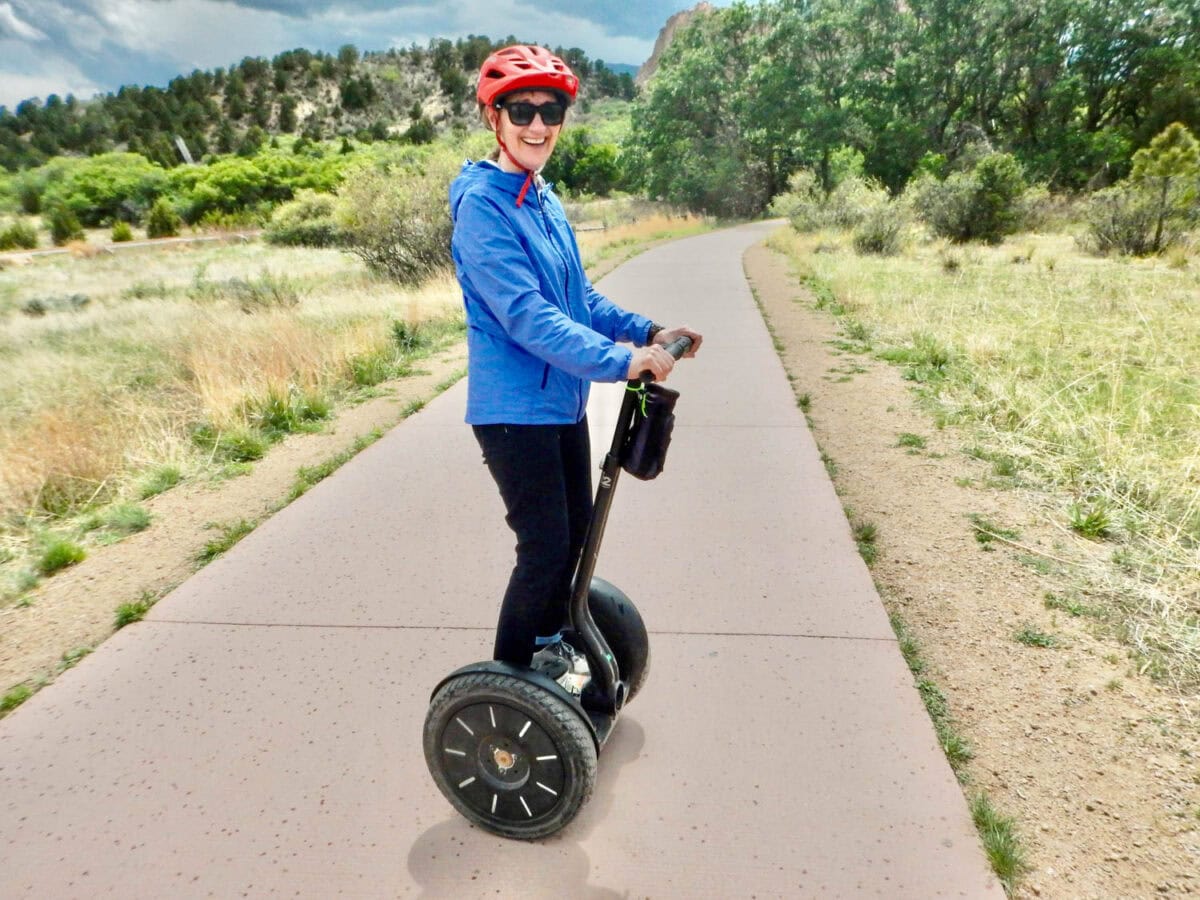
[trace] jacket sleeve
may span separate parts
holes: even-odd
[[[501,211],[485,195],[469,194],[459,203],[453,240],[455,255],[460,265],[460,277],[469,280],[473,289],[511,339],[524,350],[575,377],[591,381],[620,381],[626,377],[633,354],[603,334],[574,321],[543,296],[538,275],[533,262]]]

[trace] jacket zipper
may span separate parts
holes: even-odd
[[[555,240],[551,225],[547,216],[541,191],[534,187],[538,206],[549,241],[555,253],[563,264],[565,273],[564,290],[564,296],[567,307],[567,313],[570,317],[570,264],[563,256],[561,249]],[[578,383],[576,388],[577,402],[576,420],[581,420],[584,410],[582,381],[577,379]],[[549,373],[548,363],[543,373],[542,388],[545,389]]]

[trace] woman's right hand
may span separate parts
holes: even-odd
[[[669,352],[658,344],[633,349],[633,353],[627,376],[628,380],[637,380],[643,372],[650,371],[653,375],[655,381],[660,382],[665,380],[674,367],[675,360]]]

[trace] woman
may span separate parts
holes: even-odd
[[[578,80],[563,61],[541,47],[513,46],[494,52],[482,65],[477,93],[482,118],[495,135],[499,146],[491,159],[467,164],[450,187],[454,258],[466,308],[469,357],[467,421],[471,425],[507,510],[506,521],[517,536],[517,559],[501,607],[493,658],[528,666],[537,645],[551,642],[565,622],[572,575],[585,538],[592,507],[589,440],[585,413],[590,381],[624,381],[648,370],[661,382],[675,363],[663,346],[682,334],[693,338],[693,356],[702,337],[688,328],[663,329],[645,317],[625,311],[595,291],[584,272],[575,238],[558,200],[538,174],[552,154],[568,108],[577,94]]]

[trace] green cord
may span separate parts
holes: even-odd
[[[637,387],[626,385],[626,390],[639,394],[639,409],[644,419],[648,415],[646,407],[647,403],[647,393],[646,385],[639,383]]]

